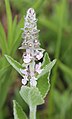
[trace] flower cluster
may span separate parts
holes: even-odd
[[[36,78],[38,74],[40,74],[42,71],[41,67],[41,63],[40,61],[37,65],[36,62],[42,58],[43,56],[44,49],[40,48],[40,44],[38,40],[38,36],[39,30],[37,28],[37,21],[35,12],[33,8],[29,8],[27,12],[27,14],[25,18],[24,17],[25,21],[24,28],[21,29],[24,31],[22,34],[23,41],[22,46],[18,49],[23,49],[25,50],[23,54],[23,62],[25,63],[23,63],[25,67],[23,68],[25,69],[20,69],[20,70],[23,75],[22,84],[25,85],[26,85],[29,80],[30,82],[30,86],[36,86],[37,84],[37,78]]]

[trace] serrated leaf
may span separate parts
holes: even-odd
[[[32,106],[36,106],[44,103],[44,101],[40,92],[38,89],[39,88],[33,87],[22,86],[20,92],[20,94],[21,96],[28,105],[34,107]]]
[[[7,55],[5,55],[5,56],[7,60],[10,64],[12,67],[13,65],[13,67],[22,77],[22,72],[21,74],[20,69],[24,68],[22,66],[22,65],[11,57]]]
[[[28,119],[26,115],[23,111],[20,105],[14,100],[13,99],[13,103],[14,115],[14,119]]]

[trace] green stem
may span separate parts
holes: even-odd
[[[31,106],[30,109],[30,119],[36,119],[36,106],[34,107]]]

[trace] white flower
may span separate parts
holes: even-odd
[[[30,63],[31,59],[32,61],[32,56],[29,54],[31,53],[30,49],[26,49],[26,55],[24,52],[23,57],[24,64],[25,63]]]
[[[33,75],[34,77],[34,72],[32,70],[30,73],[31,78]]]
[[[36,57],[39,61],[43,56],[43,53],[38,51]]]
[[[27,53],[26,57],[25,55],[23,56],[24,60],[23,58],[24,63],[31,63],[29,62],[33,59],[32,58],[29,53],[28,55]]]
[[[35,69],[36,72],[40,74],[42,71],[41,66],[41,62],[38,63],[40,64],[36,64]]]
[[[25,85],[26,85],[28,80],[27,76],[24,76],[22,80],[22,84]]]
[[[36,88],[37,83],[36,79],[37,81],[37,78],[33,77],[30,79],[30,86],[35,86]]]
[[[27,76],[28,74],[27,69],[20,69],[21,73]]]
[[[30,49],[26,49],[26,53],[29,54],[31,53]]]

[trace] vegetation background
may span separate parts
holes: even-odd
[[[24,101],[21,98],[18,92],[21,86],[21,78],[17,73],[7,62],[3,54],[7,54],[11,56],[18,61],[22,63],[22,58],[21,60],[22,55],[22,51],[18,50],[18,49],[21,44],[22,40],[21,35],[22,31],[19,29],[23,27],[24,23],[24,15],[26,15],[26,12],[28,8],[33,7],[35,10],[37,14],[38,22],[38,29],[40,29],[39,39],[42,47],[48,52],[51,59],[51,60],[55,58],[57,59],[57,62],[52,71],[51,80],[51,89],[48,95],[45,100],[45,104],[38,107],[37,115],[37,119],[72,119],[72,0],[0,0],[0,119],[13,119],[13,105],[12,100],[15,99],[17,100],[19,104],[23,107],[24,111],[28,114],[29,112],[28,107]]]

